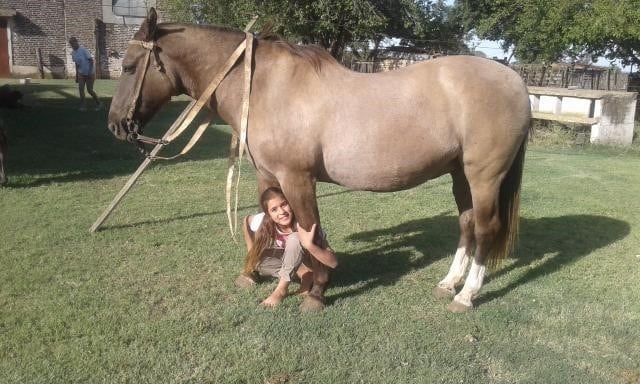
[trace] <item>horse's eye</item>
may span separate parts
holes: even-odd
[[[123,62],[122,69],[124,73],[132,74],[135,72],[135,68],[136,68],[135,64],[124,64]]]

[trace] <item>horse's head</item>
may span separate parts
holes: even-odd
[[[108,129],[119,139],[124,140],[135,141],[136,136],[142,132],[142,128],[152,117],[161,106],[170,100],[175,91],[160,58],[161,49],[156,43],[157,21],[157,14],[154,8],[151,8],[145,20],[129,45],[122,62],[122,74],[115,94],[112,99],[108,117]]]

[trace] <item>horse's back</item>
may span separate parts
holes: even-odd
[[[389,190],[408,188],[453,170],[464,153],[471,157],[479,155],[504,142],[504,152],[512,152],[526,134],[529,116],[526,88],[517,74],[506,66],[488,60],[467,56],[457,56],[432,60],[412,65],[399,70],[369,75],[344,71],[332,92],[333,114],[322,114],[327,121],[321,140],[327,179],[354,189]]]
[[[334,101],[338,120],[357,124],[361,120],[367,121],[367,134],[376,128],[388,130],[388,124],[397,123],[401,124],[416,123],[415,132],[408,128],[402,133],[412,135],[424,135],[425,128],[440,136],[448,134],[444,130],[456,130],[455,135],[462,140],[464,136],[478,129],[486,129],[481,125],[492,122],[494,134],[509,134],[509,130],[524,131],[530,117],[528,93],[525,84],[517,73],[508,67],[494,61],[472,56],[449,56],[417,63],[394,71],[371,74],[359,74],[345,70],[345,75],[334,78],[329,98]],[[374,123],[383,120],[386,124]],[[503,127],[508,131],[498,132]]]
[[[521,77],[509,67],[491,60],[470,56],[454,56],[434,60],[432,64],[441,74],[442,93],[451,101],[450,107],[452,126],[456,131],[464,158],[466,162],[476,161],[480,163],[491,163],[501,169],[510,165],[511,160],[527,135],[530,125],[531,113],[527,87]]]

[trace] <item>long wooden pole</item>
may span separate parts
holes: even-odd
[[[152,150],[149,155],[140,165],[133,175],[129,179],[102,214],[98,218],[90,228],[90,233],[95,233],[104,222],[110,215],[147,167],[152,163],[154,156],[158,154],[165,144],[159,142]],[[196,103],[198,100],[192,100],[190,104],[185,109],[163,136],[162,141],[166,140],[180,125]]]

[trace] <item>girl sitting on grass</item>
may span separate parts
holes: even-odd
[[[334,253],[328,245],[325,234],[321,231],[319,240],[314,242],[315,224],[307,231],[297,225],[294,214],[282,191],[278,188],[272,187],[263,192],[260,199],[260,205],[263,212],[252,216],[247,216],[244,220],[243,229],[244,237],[248,253],[245,260],[244,271],[236,280],[236,285],[242,287],[254,285],[258,276],[269,276],[279,278],[278,283],[273,293],[259,305],[266,307],[273,307],[279,304],[288,294],[288,287],[295,273],[299,278],[301,283],[298,293],[305,294],[311,289],[313,278],[310,256],[314,257],[325,264],[333,268],[337,267],[337,261]]]

